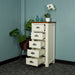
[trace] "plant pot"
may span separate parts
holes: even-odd
[[[19,44],[21,49],[23,50],[27,50],[29,47],[29,43],[30,39],[28,37],[26,40],[20,43]]]
[[[50,22],[50,18],[45,18],[46,20],[46,22]]]

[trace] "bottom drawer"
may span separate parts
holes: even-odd
[[[39,57],[41,58],[26,58],[26,64],[34,66],[37,66],[45,62],[45,61],[44,57]]]

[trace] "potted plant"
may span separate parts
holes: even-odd
[[[46,22],[50,22],[50,14],[48,13],[44,15],[46,20]]]
[[[21,48],[22,49],[24,49],[23,45],[26,39],[26,35],[25,34],[23,35],[21,34],[19,29],[17,28],[15,29],[10,32],[9,33],[10,36],[12,37],[16,37],[18,41]]]
[[[49,10],[55,10],[55,8],[53,4],[48,4],[47,7],[47,12],[44,16],[46,17],[46,22],[50,22],[50,17]]]
[[[19,43],[24,42],[22,41],[26,40],[26,35],[21,35],[19,29],[17,28],[15,29],[10,32],[9,33],[10,36],[13,37],[17,37]]]
[[[34,22],[34,20],[30,19],[25,25],[25,34],[23,35],[21,34],[19,29],[17,28],[13,30],[10,32],[9,33],[10,36],[12,37],[16,37],[18,41],[21,48],[21,49],[25,49],[29,48],[29,46],[30,34],[28,37],[26,31],[31,31],[31,22]]]

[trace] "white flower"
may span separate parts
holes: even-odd
[[[55,10],[55,8],[53,4],[48,4],[47,6],[48,10],[53,9],[51,10]]]

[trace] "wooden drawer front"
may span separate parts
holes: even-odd
[[[32,31],[35,32],[44,32],[45,28],[44,24],[32,24]]]
[[[43,55],[45,55],[45,50],[44,49],[38,50],[33,50],[35,49],[29,50],[28,48],[27,53],[27,55],[30,56],[35,57],[39,57]]]
[[[42,58],[26,58],[26,64],[30,65],[37,66],[43,63],[44,63],[44,57],[40,57]]]
[[[45,34],[41,33],[31,33],[31,39],[35,39],[42,40],[45,38]]]
[[[43,41],[29,41],[29,47],[32,48],[40,48],[45,47],[45,42]]]

